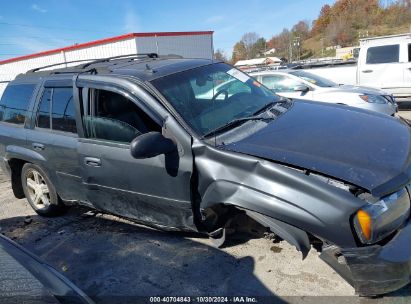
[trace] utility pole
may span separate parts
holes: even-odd
[[[324,38],[322,38],[320,39],[321,45],[321,57],[324,57]]]

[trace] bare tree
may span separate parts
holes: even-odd
[[[253,32],[248,32],[243,35],[241,39],[241,42],[243,42],[246,52],[246,55],[247,59],[250,59],[253,52],[253,48],[255,44],[260,37],[257,33]]]
[[[228,61],[227,58],[226,54],[225,53],[222,49],[217,49],[214,54],[214,59],[219,60],[226,62]]]

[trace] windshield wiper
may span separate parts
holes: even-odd
[[[276,104],[278,102],[270,102],[266,104],[261,108],[255,112],[254,111],[253,115],[257,115],[264,112]]]
[[[221,133],[221,132],[232,128],[239,125],[240,123],[253,120],[270,120],[275,119],[275,117],[257,116],[251,116],[247,117],[234,119],[227,123],[209,132],[202,136],[203,139],[216,134]]]

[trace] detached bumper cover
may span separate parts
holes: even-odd
[[[330,246],[324,249],[320,257],[333,268],[354,287],[357,293],[364,296],[369,296],[382,294],[397,290],[410,283],[411,275],[411,221],[409,221],[405,227],[399,231],[395,237],[384,246],[377,245],[357,248],[340,248],[336,246]]]

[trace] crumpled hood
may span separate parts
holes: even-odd
[[[330,92],[335,92],[354,93],[360,94],[381,95],[391,95],[387,92],[376,88],[360,86],[346,85],[341,85],[341,86],[327,88],[323,88],[321,89],[324,93],[325,91]]]
[[[255,133],[239,141],[218,147],[222,149],[247,154],[306,169],[339,179],[366,189],[376,196],[381,196],[389,193],[408,183],[411,176],[410,161],[410,128],[403,122],[396,118],[357,109],[336,105],[303,101],[299,100],[286,112]]]

